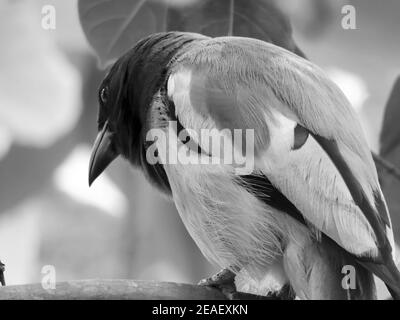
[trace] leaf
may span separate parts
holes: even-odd
[[[243,0],[202,0],[194,3],[180,10],[174,9],[169,9],[168,22],[168,26],[169,30],[180,30],[200,33],[211,36],[218,36],[229,35],[251,37],[274,43],[291,51],[295,50],[295,46],[292,36],[292,30],[289,21],[277,8],[272,0],[255,0],[251,1]]]
[[[301,54],[294,42],[292,36],[292,31],[289,21],[276,7],[273,0],[254,0],[250,1],[240,0],[135,0],[79,0],[79,14],[82,27],[89,42],[95,50],[100,59],[101,65],[105,66],[120,56],[142,38],[152,33],[164,31],[183,31],[200,33],[211,36],[220,36],[229,35],[253,37],[270,42]]]
[[[396,243],[400,243],[400,200],[399,196],[400,192],[400,169],[397,168],[400,166],[400,128],[399,124],[400,114],[400,78],[399,76],[394,85],[386,106],[382,129],[380,137],[381,149],[381,156],[386,160],[394,164],[389,170],[382,170],[376,161],[383,194],[385,195],[391,216]]]
[[[89,42],[96,52],[103,67],[111,61],[119,57],[137,41],[149,34],[165,30],[165,13],[166,7],[157,3],[146,0],[80,0],[78,3],[79,16],[83,30]]]
[[[400,75],[395,83],[388,101],[386,106],[382,129],[380,139],[381,147],[380,154],[389,160],[390,160],[400,166],[400,128],[399,124],[400,114]]]
[[[400,243],[400,199],[398,195],[400,188],[400,170],[389,162],[374,153],[373,156],[377,170],[382,191],[385,197],[389,210],[391,218],[392,223],[392,227],[396,243]]]

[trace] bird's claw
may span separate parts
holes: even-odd
[[[235,273],[228,269],[222,269],[222,270],[215,274],[210,277],[201,280],[197,285],[213,286],[230,283],[234,283],[235,277]]]
[[[222,270],[214,275],[208,278],[203,279],[197,284],[203,286],[209,286],[217,289],[221,291],[224,296],[229,300],[291,300],[296,298],[293,291],[289,285],[283,286],[281,290],[277,292],[270,294],[266,296],[262,296],[256,295],[249,293],[238,292],[235,283],[235,278],[236,274],[227,268]]]
[[[237,299],[238,291],[237,293],[235,282],[235,273],[228,269],[222,269],[221,271],[214,275],[208,278],[203,279],[197,284],[203,286],[210,286],[219,289],[229,300],[233,300]]]

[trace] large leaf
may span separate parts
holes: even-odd
[[[391,215],[396,242],[400,243],[400,169],[400,128],[399,124],[400,116],[400,76],[394,86],[386,106],[383,124],[380,139],[381,148],[380,153],[383,158],[393,164],[385,167],[378,166],[379,173],[382,189],[385,195]]]
[[[112,0],[108,1],[100,0],[82,0],[78,2],[79,15],[82,27],[89,42],[95,50],[103,66],[118,57],[140,39],[145,36],[152,33],[159,32],[165,29],[166,6],[150,0]]]
[[[201,0],[195,2],[190,6],[179,9],[170,9],[168,12],[168,29],[196,32],[211,36],[231,35],[240,36],[244,36],[261,39],[278,45],[294,52],[295,46],[292,36],[292,30],[288,20],[277,8],[272,0],[254,0],[250,1],[246,0]]]
[[[400,199],[399,195],[400,189],[400,170],[389,162],[378,156],[374,155],[374,158],[377,169],[382,190],[385,196],[391,217],[395,239],[398,245],[400,242]]]
[[[400,77],[398,77],[388,101],[386,106],[383,124],[380,138],[381,150],[380,149],[381,155],[390,160],[399,166],[400,164],[400,127],[399,123],[400,117]]]
[[[293,41],[291,27],[288,20],[276,7],[273,0],[149,0],[79,0],[79,13],[82,27],[89,42],[95,50],[103,66],[120,56],[140,39],[149,34],[162,31],[179,31],[196,32],[211,36],[235,35],[252,37],[271,42],[292,51],[300,52]]]

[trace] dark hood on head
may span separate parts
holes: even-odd
[[[153,96],[163,84],[165,80],[170,62],[182,53],[186,53],[183,49],[195,40],[207,39],[207,37],[191,33],[171,32],[161,33],[153,34],[139,41],[134,47],[123,55],[114,65],[110,71],[110,75],[118,70],[123,70],[125,73],[121,79],[126,90],[132,91],[133,94],[127,96],[129,105],[138,109],[141,121],[145,119],[146,110]]]
[[[98,120],[98,127],[99,133],[95,143],[90,163],[89,178],[90,184],[100,175],[115,158],[121,155],[129,160],[131,164],[141,166],[153,176],[165,177],[160,175],[162,167],[148,168],[148,163],[143,163],[143,146],[147,128],[149,107],[156,93],[163,90],[170,65],[180,54],[184,54],[193,41],[208,39],[208,37],[196,34],[176,32],[152,34],[139,41],[135,46],[116,61],[103,81],[99,90],[99,98],[100,108]]]

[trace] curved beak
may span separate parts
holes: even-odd
[[[109,130],[107,121],[102,129],[98,134],[94,144],[90,160],[89,171],[89,187],[96,179],[108,166],[118,155],[115,149],[113,142],[113,137],[114,133]]]

